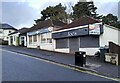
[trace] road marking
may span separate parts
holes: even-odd
[[[89,74],[94,75],[100,77],[105,78],[109,80],[118,81],[120,82],[120,79],[118,78],[113,78],[101,75],[98,74],[93,72],[81,70],[74,67],[72,67],[62,64],[51,61],[40,58],[29,56],[26,54],[22,54],[10,51],[1,49],[0,50],[7,52],[8,52],[19,55],[31,58],[43,61],[44,62],[50,63],[55,65],[63,67],[69,69],[74,70],[80,72]]]

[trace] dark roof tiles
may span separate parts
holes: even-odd
[[[0,22],[0,28],[3,29],[9,29],[18,30],[16,29],[10,25],[8,24],[1,24]]]
[[[76,20],[71,23],[64,26],[63,27],[62,29],[74,28],[75,27],[82,26],[94,23],[99,23],[100,21],[95,19],[88,16],[84,16],[80,18],[81,19]],[[61,30],[60,28],[59,30]]]
[[[67,24],[60,21],[57,21],[48,19],[48,20],[43,21],[39,22],[35,25],[30,28],[29,32],[32,31],[36,30],[47,27],[54,26],[61,27]]]

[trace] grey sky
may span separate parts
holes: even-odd
[[[53,6],[61,2],[64,5],[69,2],[71,2],[75,4],[76,3],[78,3],[76,2],[80,0],[53,0],[55,1],[51,0],[30,0],[28,1],[24,0],[16,2],[13,0],[13,2],[11,2],[7,0],[8,1],[4,2],[6,1],[2,2],[2,9],[1,13],[2,12],[0,15],[1,16],[2,13],[2,24],[3,23],[7,23],[13,26],[18,29],[24,27],[30,27],[34,24],[34,20],[38,18],[40,18],[40,11],[42,11],[42,10],[50,5]],[[110,1],[102,2],[102,0],[96,0],[98,1],[92,0],[95,1],[95,6],[98,8],[97,11],[99,14],[108,15],[106,14],[111,13],[117,16],[118,16],[118,1],[120,0]],[[1,17],[0,19],[1,22]]]

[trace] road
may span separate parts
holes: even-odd
[[[25,55],[12,52],[4,50],[1,50],[0,48],[0,52],[2,52],[2,80],[5,81],[112,81],[112,80],[104,78],[94,75],[89,74],[87,73],[75,71],[71,69],[60,66],[55,64],[49,63],[49,60],[47,63],[46,61],[34,58],[25,56]]]

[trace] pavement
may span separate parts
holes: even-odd
[[[102,75],[116,78],[120,78],[119,73],[119,68],[120,70],[119,66],[114,65],[110,63],[102,62],[101,62],[99,57],[87,56],[86,59],[86,65],[84,67],[76,66],[75,63],[75,56],[72,54],[62,53],[49,51],[37,49],[23,47],[15,46],[8,46],[2,45],[4,46],[0,46],[1,47],[4,49],[11,51],[17,52],[18,53],[25,54],[29,56],[40,58],[52,61],[58,63],[74,67],[82,70],[89,71]]]

